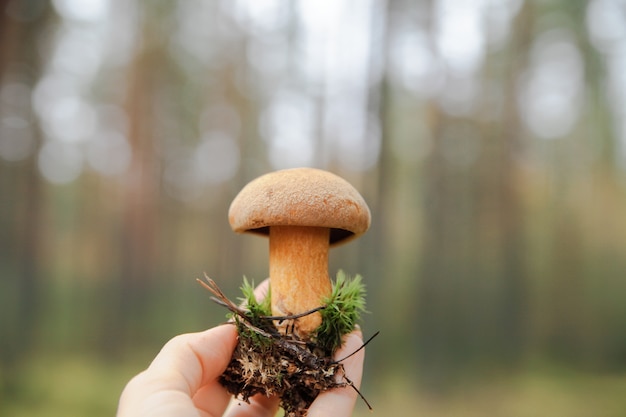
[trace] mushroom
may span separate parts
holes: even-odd
[[[248,232],[269,236],[269,260],[272,314],[276,316],[288,316],[307,312],[321,306],[324,297],[330,295],[332,288],[328,273],[328,247],[343,243],[364,233],[369,227],[371,219],[369,208],[357,190],[345,180],[329,172],[311,168],[296,168],[273,172],[262,176],[247,184],[234,199],[229,210],[229,222],[234,231],[240,233]],[[317,312],[297,319],[293,329],[304,339],[321,324],[321,314]]]

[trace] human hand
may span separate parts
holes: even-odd
[[[125,388],[120,399],[117,417],[184,417],[191,416],[214,417],[222,416],[235,417],[270,417],[277,413],[279,398],[258,395],[250,398],[250,403],[234,400],[224,387],[219,384],[218,379],[227,367],[237,342],[236,327],[228,323],[202,332],[176,336],[166,344],[147,369],[132,379]],[[308,417],[318,417],[332,415],[340,417],[351,416],[357,397],[356,391],[349,386],[330,390],[320,394],[310,407],[308,413]],[[358,389],[360,385],[364,358],[364,349],[343,361],[346,374]],[[357,330],[344,337],[344,346],[336,352],[335,358],[340,359],[357,350],[362,344],[361,332]],[[268,284],[267,279],[255,291],[257,298],[262,299],[267,292]]]

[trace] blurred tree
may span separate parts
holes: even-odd
[[[173,5],[167,6],[162,2],[144,5],[138,19],[139,33],[136,39],[135,52],[128,67],[126,96],[124,107],[129,119],[128,137],[131,153],[131,162],[120,189],[121,202],[119,223],[116,227],[118,234],[118,268],[114,269],[113,284],[110,288],[111,303],[107,309],[108,313],[103,315],[104,327],[101,349],[109,354],[118,354],[144,334],[141,330],[142,324],[137,320],[146,316],[147,299],[158,278],[158,271],[164,260],[158,257],[161,238],[159,225],[160,205],[160,156],[158,152],[159,129],[163,129],[164,121],[155,118],[167,92],[168,64],[166,53],[168,34],[162,30],[167,24]]]
[[[501,90],[504,102],[499,116],[491,114],[486,121],[450,115],[434,102],[430,104],[428,121],[434,140],[432,152],[427,159],[423,172],[424,242],[417,299],[417,338],[420,374],[429,387],[436,389],[446,388],[460,375],[481,364],[514,366],[523,354],[527,323],[524,315],[528,304],[528,278],[524,264],[524,222],[518,163],[523,145],[524,136],[516,95],[517,81],[525,68],[530,43],[533,13],[531,3],[526,1],[513,23],[511,39],[503,56],[487,56],[485,79],[473,81]],[[478,102],[474,111],[484,108],[493,111],[488,102]],[[493,60],[498,71],[488,71]]]
[[[582,227],[585,217],[610,216],[615,207],[604,198],[606,190],[614,196],[624,193],[616,183],[620,181],[618,134],[615,128],[615,113],[611,111],[611,98],[605,83],[608,75],[606,58],[592,44],[592,35],[589,31],[589,4],[574,2],[558,1],[548,10],[554,14],[556,9],[561,17],[558,29],[571,31],[572,41],[583,57],[585,94],[586,98],[579,124],[580,128],[564,141],[552,147],[551,171],[554,192],[550,197],[549,251],[551,255],[549,270],[549,286],[546,292],[550,300],[546,310],[545,349],[553,361],[574,364],[605,362],[601,358],[610,358],[604,341],[595,340],[595,332],[591,329],[598,318],[597,306],[593,307],[588,290],[590,280],[618,279],[613,272],[594,267],[592,274],[587,267],[590,258],[595,258],[597,254],[589,254],[588,237]],[[579,199],[591,182],[606,185],[596,190],[597,199],[593,198],[593,209],[589,212],[576,206],[584,203]]]
[[[0,396],[14,388],[19,379],[18,372],[23,361],[32,351],[39,328],[43,298],[42,265],[38,260],[42,258],[42,241],[46,231],[43,208],[46,203],[44,196],[44,186],[38,171],[36,155],[31,154],[23,160],[8,164],[0,164],[0,270],[0,367]],[[37,47],[39,38],[49,30],[49,24],[52,19],[51,10],[45,1],[34,1],[27,3],[0,1],[0,16],[0,90],[3,94],[0,103],[0,120],[22,120],[31,124],[35,119],[32,109],[23,103],[24,97],[15,97],[9,94],[11,86],[21,86],[31,91],[37,81],[36,76],[43,63]],[[39,129],[36,125],[32,130],[36,147],[41,141]]]
[[[389,305],[397,300],[389,283],[401,279],[397,274],[403,273],[398,258],[392,256],[394,244],[392,235],[393,225],[391,220],[394,197],[397,187],[392,187],[396,173],[394,167],[394,160],[391,147],[394,138],[392,92],[389,70],[389,48],[391,40],[390,26],[393,12],[398,2],[393,0],[381,1],[372,6],[374,10],[370,30],[378,36],[373,36],[370,47],[369,76],[377,80],[369,89],[368,106],[371,113],[376,115],[380,124],[381,144],[377,166],[365,178],[363,192],[372,213],[372,222],[367,238],[371,243],[363,248],[361,258],[362,270],[366,272],[368,292],[381,295],[368,300],[368,309],[374,312],[387,310]],[[387,346],[394,344],[410,349],[405,342],[405,335],[403,329],[386,332],[385,341],[377,346],[372,345],[371,349],[381,351]],[[368,318],[371,329],[391,328],[385,323],[383,314],[375,314]],[[376,368],[382,365],[384,355],[373,355],[379,361],[370,366]]]

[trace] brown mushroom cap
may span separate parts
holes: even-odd
[[[329,172],[311,168],[297,168],[273,172],[262,176],[248,183],[232,201],[229,211],[229,221],[233,230],[240,233],[249,232],[269,235],[269,226],[314,226],[331,228],[329,244],[333,245],[345,242],[364,233],[369,227],[371,219],[369,208],[362,197],[354,187],[343,179]]]

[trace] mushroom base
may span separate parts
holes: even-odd
[[[220,383],[231,393],[244,402],[254,395],[278,396],[287,417],[304,417],[310,405],[321,392],[338,387],[351,386],[358,392],[345,374],[342,363],[333,360],[333,354],[342,344],[342,336],[354,330],[360,314],[364,309],[364,287],[359,276],[349,281],[340,270],[332,287],[331,295],[324,301],[324,307],[321,311],[322,323],[316,331],[305,340],[296,333],[287,333],[280,331],[275,323],[289,321],[296,317],[284,317],[280,319],[271,315],[268,299],[259,304],[254,294],[254,288],[245,281],[242,287],[246,307],[240,307],[228,299],[211,279],[207,278],[208,284],[200,283],[216,296],[212,299],[230,310],[239,335],[238,343],[227,368],[220,378]],[[312,312],[303,312],[306,316]]]
[[[306,416],[307,410],[318,394],[329,389],[349,385],[343,374],[343,364],[334,362],[330,358],[324,356],[313,347],[298,342],[285,336],[278,338],[266,338],[257,334],[250,334],[250,330],[239,324],[240,339],[229,365],[220,378],[220,383],[232,394],[246,403],[252,395],[276,396],[280,397],[280,405],[285,411],[285,416],[294,417]]]

